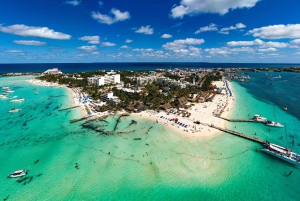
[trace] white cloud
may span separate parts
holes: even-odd
[[[151,48],[143,49],[145,48],[138,49],[140,48],[135,48],[137,49],[133,49],[132,51],[139,52],[152,52],[155,51]]]
[[[203,39],[202,39],[189,38],[185,39],[175,40],[173,42],[169,42],[161,46],[165,49],[168,50],[176,51],[175,50],[185,49],[187,46],[188,45],[199,45],[205,42],[204,41]]]
[[[277,49],[275,48],[266,48],[264,49],[258,49],[259,52],[268,52],[277,51]]]
[[[46,42],[42,42],[33,40],[14,40],[13,43],[23,45],[38,46],[43,46],[47,44]]]
[[[241,23],[237,23],[235,26],[225,27],[227,28],[223,28],[218,32],[224,34],[229,34],[228,30],[229,31],[232,30],[241,29],[246,27],[247,26]]]
[[[103,6],[104,3],[101,1],[98,2],[100,6]]]
[[[253,41],[233,41],[227,42],[227,45],[230,46],[247,46],[256,45],[260,45],[264,44],[264,41],[260,40],[261,39],[257,39]]]
[[[254,49],[253,49],[249,47],[233,48],[222,47],[220,48],[208,48],[203,51],[210,53],[209,54],[213,55],[222,54],[220,55],[236,54],[240,52],[254,53],[255,52]]]
[[[250,8],[254,6],[260,0],[181,0],[180,5],[176,5],[172,7],[171,13],[171,17],[176,18],[183,18],[184,15],[194,15],[200,13],[217,13],[222,15],[226,14],[230,10],[245,8]]]
[[[296,40],[292,40],[291,43],[291,44],[296,45],[300,45],[300,39],[294,39]]]
[[[12,34],[20,36],[29,37],[39,37],[44,38],[55,39],[66,40],[71,38],[71,35],[66,34],[59,32],[55,32],[54,30],[50,29],[47,27],[41,27],[27,26],[23,24],[18,24],[5,27],[3,27],[0,23],[0,31],[6,33]]]
[[[126,12],[121,12],[120,10],[116,9],[112,8],[114,9],[111,9],[111,13],[115,16],[113,18],[107,15],[102,14],[98,12],[92,12],[91,14],[92,18],[96,20],[100,23],[108,24],[109,25],[120,21],[124,21],[131,18],[129,12],[125,11]]]
[[[100,42],[100,37],[98,36],[83,36],[85,37],[81,37],[77,39],[84,41],[88,41],[88,43],[93,44],[99,44]]]
[[[138,29],[134,32],[138,33],[142,33],[148,35],[154,34],[153,33],[153,28],[150,28],[150,25],[146,25],[148,26],[143,27],[145,26],[140,26],[142,27]]]
[[[160,37],[163,38],[172,38],[172,35],[168,34],[164,34]]]
[[[5,52],[12,53],[25,53],[21,50],[9,50]]]
[[[101,46],[108,46],[109,47],[116,46],[116,44],[115,43],[107,42],[103,42],[102,41]]]
[[[124,42],[127,43],[129,43],[134,42],[132,40],[128,39]]]
[[[130,47],[126,45],[124,45],[119,48],[123,49],[129,49]]]
[[[217,31],[218,29],[216,24],[211,23],[209,26],[202,27],[194,33],[197,34],[198,34],[202,32],[213,31]]]
[[[95,55],[99,55],[101,53],[99,52],[93,52],[90,54]]]
[[[77,49],[89,52],[93,52],[97,50],[98,48],[94,45],[90,46],[82,46],[77,48]]]
[[[254,41],[233,41],[227,42],[227,45],[230,46],[247,46],[258,45],[262,48],[267,48],[271,47],[280,48],[286,48],[291,46],[287,43],[279,42],[271,42],[273,41],[266,42],[259,39],[255,39]]]
[[[63,3],[68,4],[75,6],[79,5],[81,2],[82,1],[74,0],[69,0],[71,1],[66,1]]]
[[[268,39],[273,39],[292,38],[300,38],[300,24],[291,24],[285,25],[279,24],[281,25],[272,25],[259,28],[251,29],[253,30],[248,31],[247,35],[252,35],[255,37],[263,38]]]

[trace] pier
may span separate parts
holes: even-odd
[[[261,123],[265,123],[265,122],[253,120],[254,119],[230,119],[219,116],[217,116],[218,118],[231,122],[248,122]]]
[[[58,110],[61,111],[73,109],[81,106],[72,106],[74,107],[70,107],[61,109]]]
[[[84,120],[90,118],[88,117],[82,117],[82,118],[70,120],[70,123],[73,123]]]
[[[264,141],[258,138],[248,136],[238,132],[226,129],[221,128],[213,125],[208,125],[208,126],[219,130],[233,135],[237,136],[253,141],[261,144],[265,144],[267,142],[265,141]]]

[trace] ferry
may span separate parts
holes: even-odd
[[[266,126],[277,127],[285,127],[283,125],[277,122],[271,121],[267,121]]]
[[[26,100],[23,98],[19,98],[17,99],[9,101],[11,102],[20,102]]]
[[[259,115],[253,115],[255,116],[251,119],[259,122],[267,122],[267,119],[263,117],[262,117]]]
[[[261,150],[264,152],[274,156],[278,158],[286,161],[295,165],[300,166],[300,155],[299,155],[295,153],[291,151],[293,150],[283,147],[282,147],[278,145],[270,143],[268,143],[266,144],[267,148]]]
[[[18,170],[8,175],[8,178],[13,178],[25,176],[28,172],[28,170],[27,172],[24,168],[24,170]]]

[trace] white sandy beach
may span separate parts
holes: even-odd
[[[205,124],[214,125],[225,129],[227,121],[214,116],[213,112],[219,111],[223,109],[222,117],[228,117],[232,111],[234,106],[234,98],[226,95],[217,94],[212,102],[198,103],[194,103],[194,106],[193,106],[187,110],[191,113],[191,117],[184,117],[170,113],[168,116],[164,110],[158,113],[154,111],[144,111],[140,113],[133,113],[132,115],[140,117],[144,119],[160,123],[173,131],[178,133],[186,137],[195,138],[209,137],[217,135],[223,132],[218,130],[205,125]],[[178,121],[189,126],[185,128],[169,120],[169,119],[178,118]],[[212,83],[218,87],[223,87],[224,85],[222,81],[217,81]],[[202,124],[194,124],[193,121],[200,121]],[[228,83],[229,87],[232,92],[232,88],[229,82]],[[163,116],[163,118],[160,117]]]
[[[214,114],[218,114],[222,110],[222,117],[228,118],[234,107],[234,100],[233,96],[224,95],[225,91],[223,90],[222,94],[217,94],[214,98],[212,102],[196,103],[192,103],[195,104],[186,111],[192,114],[188,117],[183,117],[180,115],[176,115],[172,113],[167,114],[165,111],[161,111],[158,113],[154,111],[149,110],[138,113],[132,113],[131,115],[150,121],[156,122],[161,124],[165,126],[169,129],[186,137],[192,138],[196,138],[211,137],[219,134],[223,132],[216,129],[206,126],[211,124],[225,129],[227,121],[226,121],[215,116]],[[80,105],[81,117],[84,117],[88,115],[85,106],[89,107],[89,105],[79,102],[79,98],[84,96],[79,88],[69,88],[64,85],[60,85],[56,83],[52,83],[35,79],[31,79],[27,81],[35,85],[50,87],[65,87],[68,91],[71,98],[70,107],[76,106]],[[178,121],[189,126],[185,128],[168,119],[178,118]],[[212,84],[222,88],[225,86],[223,81],[216,81]],[[93,113],[94,116],[99,117],[107,116],[109,114],[106,112],[102,113]],[[227,83],[232,93],[233,91],[230,82]],[[201,124],[196,124],[192,122],[200,120]]]

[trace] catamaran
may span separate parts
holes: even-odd
[[[274,144],[268,142],[268,143],[264,144],[268,147],[264,149],[261,150],[264,152],[269,154],[286,161],[295,165],[300,166],[300,155],[299,155],[295,153],[290,149]]]

